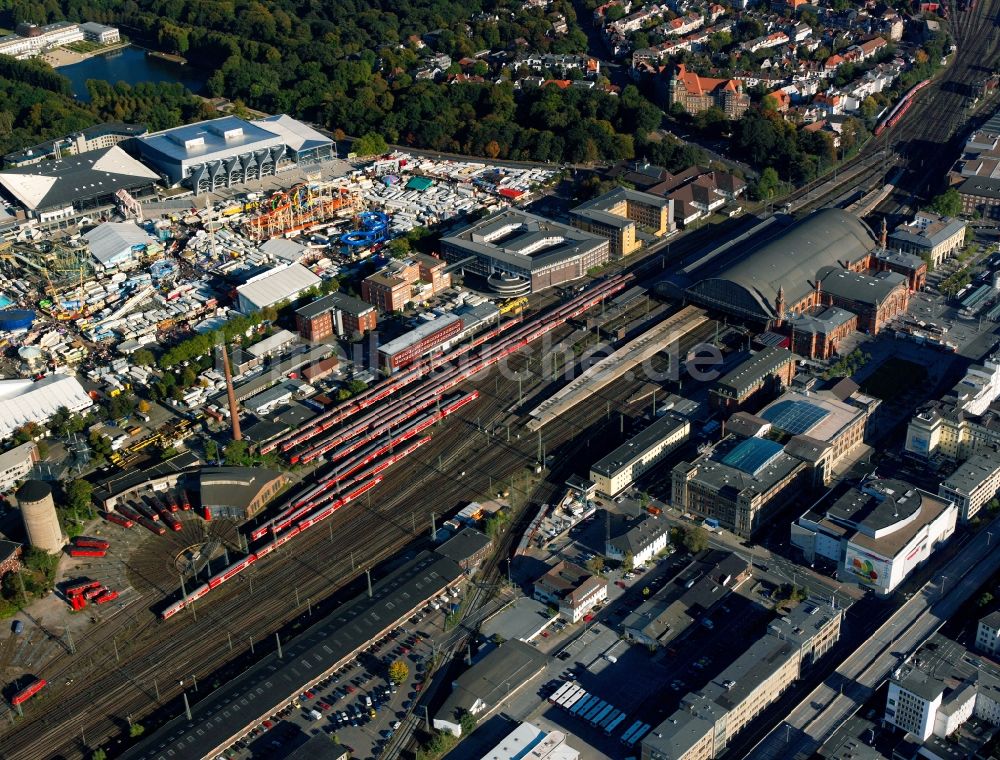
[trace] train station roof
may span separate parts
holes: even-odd
[[[454,561],[432,552],[423,552],[374,585],[372,599],[363,594],[340,606],[324,619],[284,645],[282,659],[273,652],[241,675],[227,682],[191,708],[192,722],[182,714],[122,755],[123,760],[175,760],[179,758],[214,757],[254,725],[280,709],[310,685],[369,645],[461,577],[463,572]]]

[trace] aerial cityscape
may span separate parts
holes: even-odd
[[[379,3],[218,0],[14,0],[0,5],[0,760],[951,760],[1000,758],[1000,6],[995,1],[405,0]]]

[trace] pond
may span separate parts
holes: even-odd
[[[130,46],[99,55],[68,66],[60,67],[58,71],[70,79],[74,96],[85,103],[90,100],[85,84],[88,79],[105,80],[112,84],[122,81],[132,85],[142,82],[180,82],[193,92],[198,93],[205,84],[206,75],[191,65],[183,65],[147,54],[143,49]]]

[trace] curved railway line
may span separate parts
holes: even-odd
[[[150,605],[177,590],[173,580],[162,571],[164,560],[139,556],[129,571],[146,579],[149,590],[130,604],[129,614],[118,614],[79,640],[76,657],[62,659],[44,669],[50,686],[44,696],[37,697],[13,726],[4,719],[2,758],[35,760],[43,746],[47,756],[79,756],[121,731],[122,722],[159,710],[166,719],[178,713],[179,680],[195,675],[204,682],[218,663],[228,662],[272,639],[274,632],[303,615],[311,603],[317,604],[368,568],[401,552],[429,527],[431,512],[441,515],[494,489],[537,460],[537,439],[514,424],[510,410],[518,397],[517,373],[538,368],[538,361],[518,352],[508,361],[509,373],[491,372],[484,378],[460,386],[480,390],[480,400],[447,423],[432,429],[432,442],[388,472],[384,482],[348,508],[332,516],[324,527],[305,533],[196,605],[193,611],[164,622],[155,618]],[[608,422],[608,410],[622,411],[622,402],[644,379],[625,377],[596,395],[596,403],[584,404],[544,430],[545,449],[562,457],[570,454],[567,443],[576,449],[589,445],[589,437],[579,434]],[[534,374],[525,384],[524,408],[551,385]],[[178,548],[191,540],[187,519],[182,532],[148,540],[169,540]],[[715,332],[712,322],[685,338],[681,350]],[[233,558],[238,556],[234,534],[222,536]],[[566,338],[574,329],[565,325],[552,333],[555,340]]]

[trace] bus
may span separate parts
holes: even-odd
[[[574,705],[570,711],[571,714],[575,716],[580,716],[590,709],[599,699],[595,696],[587,694],[584,698],[580,700]]]
[[[589,719],[590,724],[595,727],[604,721],[615,709],[612,705],[605,703],[605,707],[598,712],[597,715]]]
[[[638,730],[636,730],[625,744],[630,748],[634,746],[641,741],[641,740],[651,729],[651,725],[643,723]]]
[[[608,704],[605,700],[598,699],[587,711],[579,716],[583,719],[589,722],[599,714]]]
[[[630,742],[633,735],[646,724],[637,719],[622,736],[620,741],[627,746],[633,746]]]
[[[562,682],[560,686],[549,696],[548,701],[552,704],[559,704],[559,700],[568,693],[571,685],[569,682]]]
[[[611,736],[621,723],[625,720],[627,716],[625,713],[621,713],[605,725],[604,732],[605,736]]]

